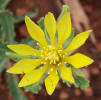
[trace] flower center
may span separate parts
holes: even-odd
[[[45,61],[49,63],[50,64],[60,64],[61,62],[62,57],[63,57],[62,53],[62,49],[58,49],[58,50],[53,46],[48,46],[48,47],[43,49],[42,51],[42,55],[41,55]]]

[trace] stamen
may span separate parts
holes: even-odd
[[[51,71],[53,71],[53,68],[51,68]]]
[[[62,50],[61,49],[57,50],[58,49],[53,46],[49,46],[46,48],[47,47],[43,47],[43,50],[41,52],[42,55],[41,54],[41,58],[42,56],[45,61],[46,62],[48,62],[50,64],[56,64],[60,63],[60,59],[61,59],[63,55],[62,54]]]
[[[46,62],[43,63],[46,64]]]
[[[36,44],[39,45],[38,41]]]
[[[43,61],[41,61],[41,64],[43,64]]]

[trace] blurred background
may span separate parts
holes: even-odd
[[[83,70],[86,75],[86,76],[90,81],[90,87],[85,90],[81,90],[72,86],[70,89],[68,86],[60,81],[57,87],[52,96],[49,96],[46,92],[44,85],[40,92],[38,94],[34,94],[31,92],[26,92],[22,89],[16,88],[17,87],[16,83],[17,81],[15,76],[13,81],[12,78],[9,74],[7,77],[6,69],[6,62],[9,67],[9,63],[6,58],[4,58],[5,55],[0,54],[0,100],[101,100],[101,0],[0,0],[0,46],[4,43],[15,43],[15,41],[19,42],[28,37],[28,33],[24,22],[24,16],[27,15],[31,17],[36,22],[49,11],[54,13],[56,19],[58,17],[61,11],[62,7],[62,5],[69,5],[71,12],[71,14],[73,26],[75,29],[77,34],[78,33],[88,29],[93,29],[93,31],[86,43],[86,44],[81,47],[77,52],[81,52],[90,57],[94,59],[95,62],[87,68],[83,69]],[[11,81],[13,82],[9,84],[10,80]],[[4,50],[1,51],[4,52]]]

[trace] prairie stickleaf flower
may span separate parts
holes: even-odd
[[[74,83],[75,81],[74,76],[73,78],[72,71],[70,65],[71,65],[75,68],[81,68],[85,66],[87,66],[93,62],[93,60],[86,56],[80,53],[77,53],[73,55],[69,55],[67,54],[77,49],[84,44],[87,39],[88,38],[91,31],[92,30],[90,30],[80,33],[74,37],[71,43],[67,48],[63,48],[63,45],[66,40],[70,37],[71,33],[71,20],[70,13],[68,12],[63,15],[58,21],[57,24],[53,14],[50,12],[47,14],[46,15],[44,21],[45,28],[49,35],[50,39],[50,44],[47,43],[45,35],[42,29],[37,25],[28,17],[26,15],[25,20],[26,25],[29,33],[32,38],[38,41],[40,48],[40,50],[35,49],[25,44],[8,45],[8,49],[9,48],[16,53],[22,55],[26,56],[27,55],[31,55],[40,56],[40,58],[38,59],[33,59],[29,58],[27,59],[23,59],[17,63],[6,72],[17,74],[24,74],[24,76],[20,82],[18,87],[22,87],[33,84],[41,80],[42,76],[45,74],[46,74],[45,81],[45,86],[48,93],[50,95],[54,92],[55,88],[59,81],[59,77],[60,78],[67,81],[71,83]],[[55,36],[57,32],[58,34],[58,40],[56,43]],[[58,71],[60,71],[60,74],[58,74]]]

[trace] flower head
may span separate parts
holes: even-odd
[[[84,44],[87,39],[88,38],[91,31],[92,30],[90,30],[80,33],[74,37],[71,43],[67,48],[63,48],[63,45],[66,40],[70,37],[71,33],[71,21],[70,14],[69,12],[64,14],[58,21],[57,24],[53,14],[50,12],[47,14],[46,15],[44,21],[45,28],[49,35],[50,39],[50,44],[47,43],[45,35],[42,29],[37,25],[28,17],[26,15],[25,20],[25,22],[29,33],[32,38],[38,41],[38,45],[40,46],[40,50],[35,49],[25,44],[8,45],[8,49],[9,47],[10,49],[18,54],[26,56],[27,55],[41,56],[39,57],[41,58],[37,59],[25,58],[21,60],[8,70],[9,73],[19,74],[23,74],[24,72],[24,76],[22,79],[19,84],[19,87],[23,87],[28,85],[33,84],[39,81],[40,81],[44,74],[46,76],[45,79],[45,86],[48,93],[49,94],[51,95],[55,89],[56,86],[59,81],[59,77],[60,78],[67,81],[71,83],[73,83],[75,82],[70,65],[71,65],[75,68],[81,68],[85,66],[87,66],[93,62],[93,60],[86,56],[80,53],[77,53],[73,55],[67,55],[71,52],[72,52],[77,49]],[[57,43],[55,37],[55,36],[57,32],[58,34],[58,38]],[[60,76],[58,73],[59,69],[60,71]]]

